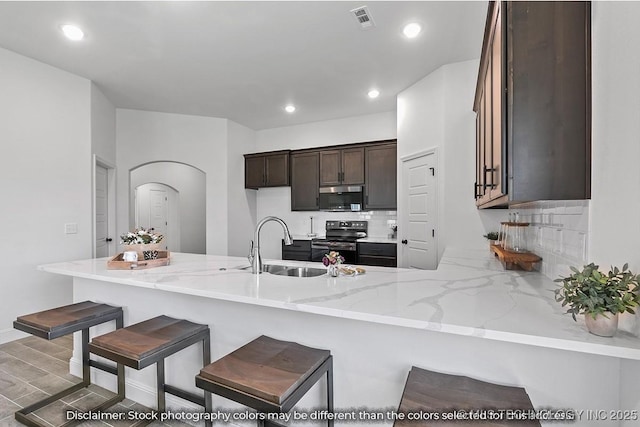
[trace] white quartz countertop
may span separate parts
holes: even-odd
[[[556,284],[539,273],[506,271],[487,249],[447,249],[437,271],[375,267],[366,267],[366,274],[354,276],[298,278],[268,274],[254,275],[240,268],[248,265],[245,258],[194,254],[172,253],[171,265],[143,270],[106,270],[107,258],[58,263],[39,266],[40,271],[204,297],[336,317],[544,347],[640,360],[640,338],[621,330],[612,338],[598,337],[587,332],[582,319],[575,323],[554,300],[553,294]],[[322,267],[320,263],[273,260],[266,263]]]

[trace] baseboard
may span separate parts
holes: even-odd
[[[14,329],[7,329],[0,331],[0,344],[2,344],[20,339],[29,336],[29,334],[27,334],[21,331]]]

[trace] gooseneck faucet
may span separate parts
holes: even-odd
[[[257,223],[254,235],[254,239],[251,243],[251,251],[248,257],[251,264],[253,274],[259,274],[263,272],[263,266],[260,251],[260,230],[264,224],[270,221],[278,222],[282,227],[284,231],[284,245],[291,245],[293,241],[286,223],[280,218],[272,216],[269,216],[264,218]]]

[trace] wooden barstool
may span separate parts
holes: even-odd
[[[16,412],[15,417],[19,422],[32,427],[43,427],[44,425],[37,422],[33,419],[26,417],[31,413],[78,390],[90,386],[90,366],[117,375],[117,395],[91,410],[93,411],[106,408],[124,399],[124,366],[120,364],[115,367],[90,359],[88,347],[89,343],[89,328],[114,320],[118,329],[123,327],[123,308],[88,301],[69,305],[31,314],[18,317],[14,324],[14,328],[48,340],[52,340],[82,330],[82,363],[83,373],[81,382],[26,407]],[[74,421],[69,421],[63,425],[74,424]]]
[[[118,363],[139,370],[155,363],[157,372],[157,412],[164,412],[166,408],[165,392],[205,407],[206,412],[211,413],[211,394],[205,391],[204,396],[200,396],[165,383],[165,358],[174,354],[200,341],[203,345],[203,367],[210,363],[210,332],[208,326],[165,316],[160,316],[93,338],[89,346],[90,352]],[[205,425],[210,426],[212,421],[207,421]]]
[[[407,379],[398,412],[404,414],[406,418],[394,421],[394,427],[415,427],[473,425],[485,427],[516,427],[524,425],[529,426],[541,426],[538,420],[525,421],[517,419],[507,419],[506,410],[530,411],[534,409],[524,388],[494,384],[474,379],[468,377],[445,374],[412,367]],[[442,414],[452,414],[459,411],[467,412],[472,411],[502,413],[504,419],[465,421],[458,419],[447,422],[442,419]],[[440,415],[440,420],[429,420],[428,414],[436,414]],[[411,413],[413,418],[420,413],[424,419],[408,419]]]
[[[296,343],[281,341],[265,336],[260,337],[216,361],[204,367],[196,377],[196,385],[203,389],[257,410],[265,414],[288,412],[322,376],[327,375],[327,404],[329,413],[333,412],[333,375],[332,358],[330,351],[311,348]],[[267,420],[258,420],[258,426],[279,425]],[[333,419],[328,419],[328,425],[333,426]]]

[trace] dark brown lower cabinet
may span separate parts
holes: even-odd
[[[357,243],[357,264],[364,265],[378,266],[393,267],[397,267],[397,245],[394,243],[370,243]]]
[[[311,261],[311,240],[293,240],[293,245],[284,245],[284,241],[282,241],[282,260]]]

